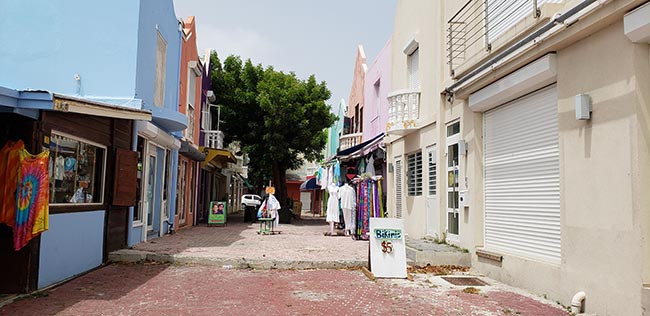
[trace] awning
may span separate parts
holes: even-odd
[[[209,166],[216,167],[223,166],[224,164],[229,162],[234,163],[237,161],[234,156],[230,151],[222,149],[216,149],[204,147],[203,146],[198,149],[206,154],[205,160],[201,162],[201,167],[205,168]]]
[[[383,139],[384,134],[385,133],[381,132],[373,138],[369,140],[347,149],[338,152],[336,156],[340,159],[343,160],[354,158],[360,154],[362,154],[364,150],[371,147],[379,142]]]
[[[179,154],[181,154],[184,156],[196,161],[204,161],[206,158],[206,154],[200,151],[193,145],[187,141],[181,140],[181,145],[179,150]]]
[[[152,113],[149,111],[113,105],[81,98],[58,94],[53,94],[53,110],[63,112],[72,112],[82,114],[133,120],[152,121]]]
[[[319,190],[321,189],[321,186],[316,183],[317,179],[314,177],[303,182],[300,186],[300,191]]]
[[[254,188],[253,187],[249,182],[247,178],[244,178],[241,174],[237,173],[239,177],[240,177],[244,184],[248,189],[248,190],[252,192]]]

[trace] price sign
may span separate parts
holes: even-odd
[[[406,278],[406,258],[405,245],[403,231],[404,224],[402,219],[386,218],[370,218],[370,262],[371,269],[375,277],[384,278]]]

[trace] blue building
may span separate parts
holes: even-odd
[[[187,117],[178,112],[181,31],[171,0],[120,0],[105,2],[35,0],[30,2],[3,1],[0,13],[0,109],[0,124],[6,127],[0,131],[0,142],[19,139],[24,140],[27,149],[33,153],[49,148],[53,172],[59,161],[66,161],[64,172],[51,175],[49,229],[18,251],[6,247],[11,230],[0,225],[0,278],[16,286],[9,288],[0,287],[0,293],[23,292],[45,287],[96,267],[106,260],[108,252],[161,236],[170,230],[175,212],[176,173],[180,143],[176,136],[187,127]]]

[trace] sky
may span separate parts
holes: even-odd
[[[363,45],[369,67],[391,36],[396,0],[174,0],[176,15],[185,21],[188,16],[194,15],[197,23],[197,42],[199,54],[203,55],[207,47],[216,50],[221,60],[232,54],[239,55],[243,60],[251,59],[253,63],[272,67],[285,72],[294,71],[300,79],[306,79],[313,73],[318,81],[326,81],[328,87],[332,92],[332,98],[326,102],[336,109],[341,99],[348,100],[352,83],[357,46]]]

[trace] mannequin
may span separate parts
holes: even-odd
[[[330,183],[327,188],[329,195],[327,205],[326,220],[330,225],[330,236],[335,236],[334,229],[334,224],[339,222],[339,190],[338,186],[337,186],[332,183]]]
[[[339,190],[341,205],[343,211],[345,226],[345,232],[346,236],[354,234],[355,228],[355,218],[354,214],[356,209],[356,193],[355,189],[346,182]]]

